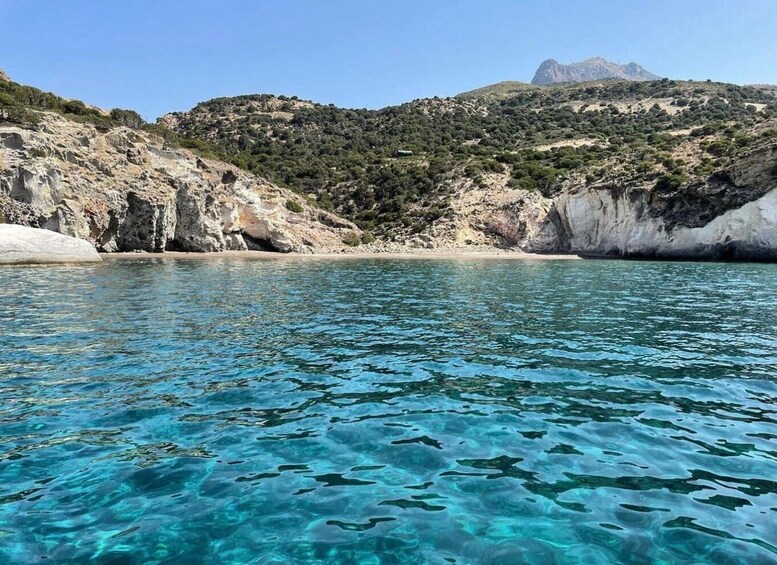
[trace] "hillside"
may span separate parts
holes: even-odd
[[[476,99],[490,97],[508,97],[524,91],[538,88],[535,86],[527,83],[516,81],[504,81],[458,94],[455,98],[466,99]]]
[[[538,68],[530,84],[537,85],[547,85],[582,82],[611,79],[635,81],[652,81],[662,78],[652,73],[635,63],[629,63],[625,65],[620,65],[599,57],[593,57],[580,62],[568,64],[562,64],[553,59],[544,60]]]
[[[777,98],[761,89],[724,84],[662,80],[650,82],[605,81],[547,88],[530,87],[495,97],[491,89],[478,96],[420,100],[379,110],[348,110],[290,98],[261,95],[217,99],[199,104],[192,111],[167,115],[159,121],[191,140],[204,140],[236,164],[301,193],[387,240],[408,241],[423,233],[439,244],[487,243],[528,248],[525,225],[515,218],[529,210],[550,208],[552,200],[565,192],[588,186],[640,187],[652,194],[661,192],[674,208],[690,193],[727,176],[741,158],[775,144]],[[673,211],[672,222],[699,223],[692,216],[710,217],[758,197],[766,188],[754,192],[736,191],[737,197],[715,200],[715,211]],[[413,156],[399,156],[399,150],[411,151]]]

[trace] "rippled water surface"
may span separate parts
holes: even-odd
[[[428,260],[146,260],[84,267],[0,268],[0,562],[211,563],[775,563],[777,558],[777,265],[592,261]]]

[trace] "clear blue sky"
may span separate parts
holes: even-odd
[[[503,80],[530,81],[539,62],[549,57],[566,63],[598,55],[622,63],[636,61],[658,75],[676,78],[711,79],[738,83],[777,82],[777,0],[208,0],[0,0],[0,65],[14,80],[103,107],[133,107],[150,120],[168,111],[183,110],[211,97],[252,93],[286,94],[347,107],[379,107],[434,95],[445,96]]]

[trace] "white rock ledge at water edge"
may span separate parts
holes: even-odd
[[[0,224],[0,264],[33,264],[98,262],[102,261],[94,246],[87,241],[63,235],[52,231],[9,224]]]

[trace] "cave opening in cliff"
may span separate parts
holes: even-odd
[[[256,251],[279,252],[281,251],[273,245],[269,239],[264,239],[251,236],[245,233],[242,234],[242,235],[248,249]]]
[[[168,239],[165,244],[164,251],[175,252],[183,252],[190,251],[180,240],[176,239]]]

